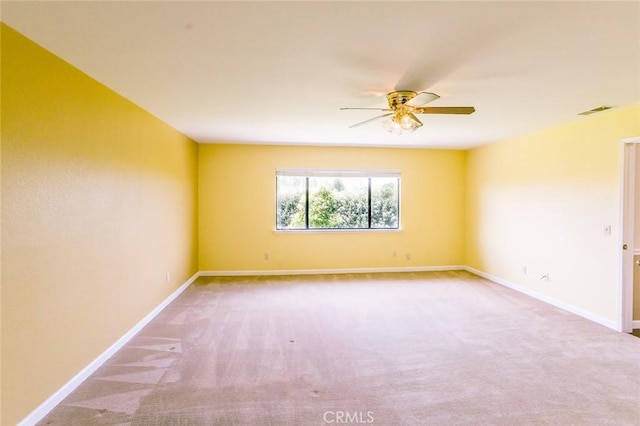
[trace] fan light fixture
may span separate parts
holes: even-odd
[[[398,112],[392,116],[383,121],[383,127],[390,133],[400,135],[405,131],[408,132],[413,132],[417,129],[423,124],[413,118],[407,113]]]

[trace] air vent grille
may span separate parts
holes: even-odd
[[[615,107],[611,106],[601,106],[590,110],[579,113],[578,115],[588,115],[596,113],[607,110]]]

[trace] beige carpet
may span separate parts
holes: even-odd
[[[57,425],[127,424],[136,425],[312,425],[333,424],[424,425],[640,425],[640,339],[611,330],[489,282],[465,272],[424,273],[265,277],[201,278],[43,420],[40,424]]]

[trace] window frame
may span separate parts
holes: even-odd
[[[277,168],[275,175],[276,192],[275,203],[275,232],[301,232],[305,233],[312,232],[396,232],[401,230],[401,172],[397,169],[338,169],[294,168]],[[363,178],[367,178],[367,227],[349,228],[315,228],[309,226],[310,193],[309,188],[310,187],[309,180],[314,177],[329,178],[348,178],[352,177]],[[305,218],[305,226],[298,228],[279,227],[279,203],[278,180],[279,176],[288,176],[304,178],[305,186],[304,190]],[[372,227],[372,178],[397,178],[396,190],[397,196],[397,227]]]

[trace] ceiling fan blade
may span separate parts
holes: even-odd
[[[370,108],[362,107],[364,108],[356,107],[341,107],[340,110],[366,110],[385,111],[392,111],[391,109],[387,108]]]
[[[413,119],[418,125],[417,128],[422,127],[423,125],[423,124],[413,113],[409,112],[407,112],[407,115]]]
[[[414,97],[405,103],[410,106],[418,107],[426,104],[440,98],[440,96],[433,93],[425,92],[421,92]]]
[[[471,114],[476,111],[474,107],[417,107],[413,109],[413,113],[424,114]]]
[[[349,126],[349,128],[355,128],[373,121],[378,120],[382,118],[390,116],[394,114],[393,112],[389,112],[391,113],[383,114],[383,115],[368,119],[364,121],[357,123],[353,125]]]

